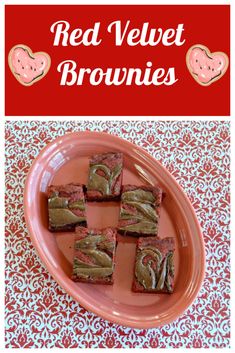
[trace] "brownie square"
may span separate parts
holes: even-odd
[[[86,196],[88,201],[98,201],[111,200],[120,198],[122,180],[123,162],[123,153],[108,152],[110,153],[97,154],[92,156],[90,160],[89,171],[88,183]]]
[[[73,267],[72,280],[76,282],[83,282],[97,284],[113,284],[113,274],[115,262],[116,238],[117,232],[115,228],[95,229],[90,229],[77,226],[76,231]]]
[[[48,202],[49,224],[49,230],[54,232],[59,231],[74,231],[77,225],[86,226],[85,198],[84,193],[84,186],[81,184],[71,183],[66,185],[52,185],[48,187],[47,196],[48,194]]]
[[[133,292],[150,293],[172,293],[174,286],[174,252],[175,248],[174,239],[170,237],[165,238],[161,239],[154,237],[149,237],[147,238],[139,238],[138,240],[136,253],[134,277],[132,288]]]
[[[162,199],[162,191],[159,187],[147,186],[143,186],[125,185],[122,189],[121,204],[118,227],[118,232],[125,235],[136,236],[157,236],[158,232],[160,212],[160,207]]]

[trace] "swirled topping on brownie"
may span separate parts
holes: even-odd
[[[172,293],[174,286],[174,254],[175,246],[173,238],[169,237],[163,239],[159,239],[155,237],[150,237],[146,238],[139,238],[137,246],[135,264],[134,277],[132,289],[135,292],[145,292],[150,293],[154,292],[159,293]]]
[[[71,183],[66,185],[52,185],[48,187],[48,202],[49,224],[49,231],[74,231],[77,225],[86,226],[85,198],[84,193],[84,186],[80,184]]]
[[[115,153],[111,152],[109,153],[97,154],[92,156],[90,160],[89,171],[88,183],[87,188],[87,192],[86,196],[89,201],[101,201],[106,200],[117,199],[120,197],[122,180],[123,158],[122,153]]]
[[[158,187],[146,186],[142,186],[126,185],[122,187],[121,206],[118,227],[118,231],[124,235],[139,236],[157,236],[158,232],[159,219],[160,215],[160,207],[162,199],[162,190]]]
[[[116,228],[94,229],[89,229],[81,227],[77,227],[76,232],[74,256],[72,279],[74,281],[101,284],[112,284],[113,280],[114,262],[116,246]]]

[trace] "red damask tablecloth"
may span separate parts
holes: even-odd
[[[5,125],[6,139],[6,199],[5,274],[6,295],[5,308],[5,339],[7,348],[49,348],[102,347],[137,348],[212,347],[216,348],[229,347],[230,341],[230,311],[229,307],[230,297],[230,267],[229,259],[230,233],[229,229],[230,195],[230,122],[198,121],[191,122],[113,121],[52,122],[40,121],[9,121]],[[135,143],[145,149],[167,168],[187,193],[196,212],[203,231],[206,248],[207,267],[205,280],[198,297],[192,305],[176,322],[157,329],[140,330],[123,327],[106,321],[87,311],[77,303],[55,282],[41,262],[30,240],[24,219],[23,208],[23,194],[26,175],[34,159],[45,145],[57,137],[69,132],[82,130],[104,131],[121,137]]]

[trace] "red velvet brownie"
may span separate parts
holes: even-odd
[[[88,201],[99,201],[116,199],[120,197],[122,180],[123,154],[114,152],[108,152],[110,153],[97,154],[92,156],[90,160],[89,173],[87,192],[86,196]]]
[[[52,185],[48,187],[47,196],[48,194],[48,202],[49,224],[49,230],[54,232],[59,231],[74,231],[77,225],[86,226],[85,200],[84,191],[84,186],[80,184],[71,183],[66,185]]]
[[[73,267],[72,280],[76,282],[83,282],[97,284],[113,284],[113,274],[115,262],[116,238],[116,228],[94,229],[89,229],[81,227],[77,227],[76,232],[74,256]]]
[[[121,206],[118,227],[118,232],[125,235],[136,236],[157,236],[158,232],[158,228],[160,213],[160,207],[162,199],[162,191],[159,187],[147,186],[142,186],[126,185],[122,187]]]
[[[134,278],[132,288],[133,292],[150,293],[172,293],[174,286],[174,253],[175,247],[173,238],[169,237],[162,239],[155,237],[150,237],[146,238],[139,238],[138,240],[136,253]]]

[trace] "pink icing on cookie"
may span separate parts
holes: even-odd
[[[196,48],[193,48],[189,56],[189,61],[192,71],[193,74],[197,75],[199,81],[203,83],[207,83],[214,79],[216,77],[221,75],[223,70],[226,66],[226,59],[223,55],[217,54],[210,54],[211,56],[208,55],[205,50],[198,47],[194,47]]]
[[[46,56],[42,54],[35,54],[32,58],[29,53],[26,49],[20,47],[16,47],[13,51],[11,58],[12,65],[15,74],[20,76],[20,80],[25,83],[30,83],[35,79],[44,74],[45,71],[48,66],[48,60]]]

